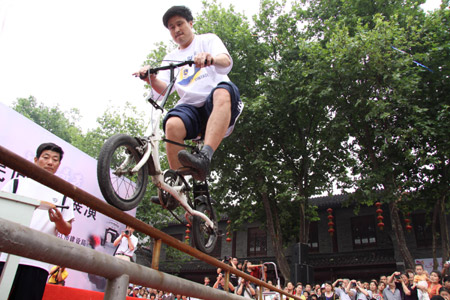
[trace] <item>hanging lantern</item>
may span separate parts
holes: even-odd
[[[190,231],[190,226],[191,226],[188,222],[186,226],[187,228],[185,232],[186,233],[185,240],[186,243],[189,243],[190,235],[189,237]]]
[[[382,216],[383,210],[381,209],[381,205],[383,205],[379,202],[375,203],[375,204],[377,208],[377,211],[376,209],[378,223],[377,225],[381,231],[382,229],[383,231],[385,223],[384,225],[383,221],[384,217]]]
[[[410,225],[411,221],[411,219],[409,219],[410,213],[407,214],[408,218],[404,218],[406,219],[404,220],[406,225],[405,226],[406,229],[408,233],[412,231],[413,227]]]
[[[330,235],[330,236],[334,236],[333,235],[335,231],[334,227],[335,223],[333,222],[334,216],[332,215],[333,211],[333,209],[332,208],[328,208],[327,211],[328,215],[327,217],[329,221],[328,224],[328,231]]]
[[[226,242],[228,242],[228,243],[232,241],[230,232],[231,220],[228,220],[227,223],[227,231],[226,236],[227,234]]]

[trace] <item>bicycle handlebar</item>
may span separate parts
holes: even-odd
[[[147,78],[149,75],[150,74],[156,74],[159,72],[157,71],[166,70],[173,70],[179,67],[186,65],[192,66],[194,63],[194,61],[188,60],[190,61],[185,61],[175,64],[171,63],[168,65],[155,68],[151,68],[148,70],[147,71],[144,76],[141,76],[140,74],[140,78],[143,79]]]

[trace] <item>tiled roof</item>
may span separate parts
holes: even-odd
[[[370,251],[357,251],[344,253],[328,254],[310,254],[308,258],[308,264],[317,267],[348,266],[356,266],[361,265],[368,266],[375,265],[394,264],[396,263],[393,250],[385,250],[375,249]]]
[[[339,207],[345,202],[349,200],[349,194],[339,194],[341,195],[325,196],[312,198],[309,200],[309,204],[318,206],[318,208],[333,207],[331,208]]]

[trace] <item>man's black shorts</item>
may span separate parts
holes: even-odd
[[[187,104],[179,104],[170,110],[164,119],[163,124],[163,128],[165,132],[165,125],[168,119],[175,116],[180,118],[183,122],[185,126],[187,134],[185,140],[194,139],[200,135],[204,135],[206,129],[206,125],[213,108],[213,94],[216,89],[223,88],[229,92],[231,97],[231,118],[229,126],[233,126],[241,111],[242,105],[238,88],[233,82],[220,82],[211,92],[205,101],[205,105],[201,107],[197,107]]]

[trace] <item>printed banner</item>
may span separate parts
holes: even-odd
[[[420,259],[415,259],[415,263],[418,264],[422,264],[424,268],[428,273],[429,274],[434,270],[433,265],[433,258],[422,258]],[[438,270],[442,270],[443,267],[442,258],[437,258],[438,264]]]
[[[33,122],[0,102],[0,145],[32,162],[37,148],[43,142],[52,142],[62,147],[64,156],[58,171],[56,175],[84,190],[98,198],[103,200],[97,181],[97,161],[83,152]],[[113,242],[120,232],[125,229],[125,225],[74,201],[74,210],[75,218],[70,236],[58,235],[62,239],[112,255],[114,254],[116,248],[113,246]],[[107,281],[102,277],[92,275],[69,269],[69,275],[66,281],[66,286],[96,291],[104,291]],[[5,166],[0,164],[0,190],[9,180],[23,175]],[[128,213],[135,216],[136,208]]]

